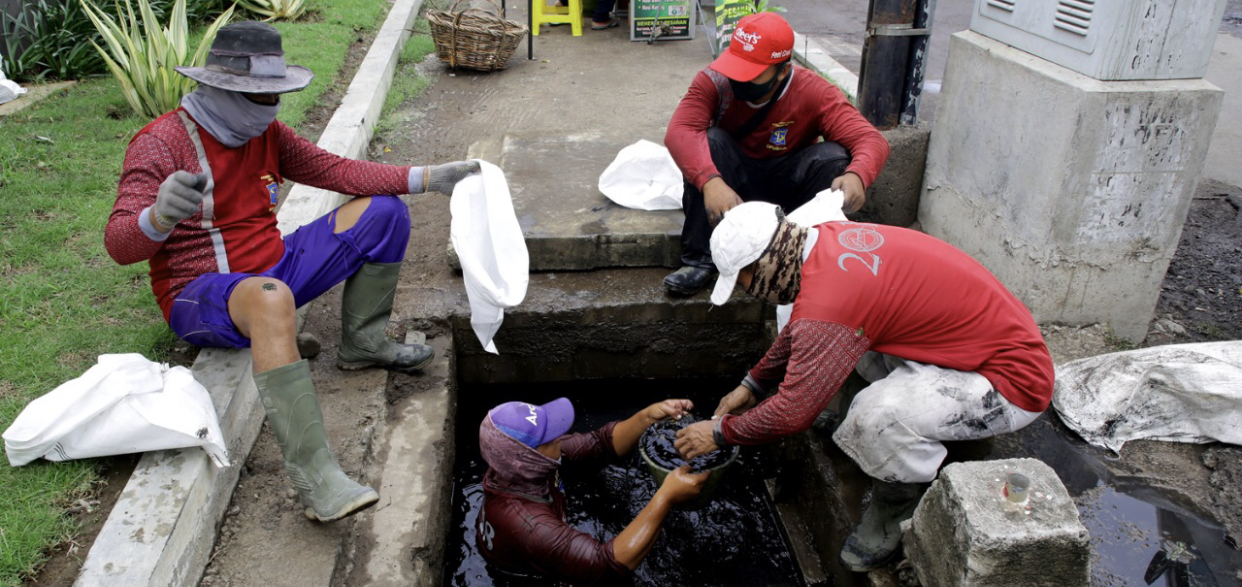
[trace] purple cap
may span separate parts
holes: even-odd
[[[541,406],[515,401],[502,404],[492,409],[489,413],[492,422],[502,432],[512,438],[530,447],[535,448],[562,436],[572,427],[575,414],[573,406],[568,398],[559,398]]]

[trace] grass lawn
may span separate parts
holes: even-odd
[[[145,262],[121,268],[105,252],[101,236],[112,206],[128,140],[149,121],[132,114],[111,76],[86,81],[0,121],[0,431],[6,428],[29,401],[84,373],[102,353],[140,353],[153,360],[165,360],[175,340],[161,316],[150,291]],[[0,460],[0,587],[16,586],[37,570],[50,546],[72,539],[77,527],[66,509],[74,501],[91,493],[98,480],[99,461],[56,463],[40,461],[16,469],[9,466],[6,456]],[[318,75],[309,88],[283,98],[280,119],[296,128],[330,84],[349,82],[336,80],[349,48],[381,24],[389,6],[385,0],[312,0],[313,14],[298,23],[279,23],[288,62],[309,67]]]

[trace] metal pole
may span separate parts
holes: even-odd
[[[533,3],[536,1],[543,1],[541,0],[530,0],[528,7],[528,60],[533,60],[533,33],[534,29],[533,16]]]
[[[915,15],[914,28],[929,31],[925,34],[912,37],[910,49],[908,73],[902,97],[900,123],[904,125],[913,125],[918,122],[919,104],[923,86],[927,52],[935,9],[936,0],[920,0]]]
[[[863,49],[857,105],[861,113],[878,128],[885,129],[897,126],[902,120],[902,114],[908,108],[917,109],[917,94],[921,92],[922,73],[926,39],[930,29],[923,25],[930,23],[930,7],[935,0],[870,0],[866,37]],[[918,39],[923,39],[920,51],[913,50]]]

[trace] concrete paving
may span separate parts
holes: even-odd
[[[588,132],[562,136],[543,133],[509,134],[475,144],[469,156],[493,162],[506,171],[514,207],[527,244],[531,271],[564,270],[585,270],[607,267],[679,266],[679,239],[683,216],[680,210],[647,211],[624,208],[611,202],[598,189],[598,178],[621,149],[642,138],[661,144],[662,137],[637,137],[625,128],[605,133]],[[549,162],[572,169],[574,173],[549,173]]]

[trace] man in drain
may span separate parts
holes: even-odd
[[[398,166],[346,159],[322,150],[276,119],[281,94],[305,89],[314,76],[308,69],[285,64],[279,31],[267,24],[247,21],[220,28],[203,67],[177,67],[178,72],[200,83],[197,90],[183,97],[180,107],[152,121],[129,142],[116,200],[103,237],[109,254],[121,265],[149,260],[152,288],[166,320],[178,337],[200,347],[251,348],[255,384],[284,457],[285,467],[308,517],[321,521],[341,519],[378,502],[377,492],[348,478],[329,448],[309,365],[300,358],[296,342],[296,309],[344,280],[341,339],[336,364],[344,370],[376,366],[405,371],[420,370],[434,358],[427,345],[401,345],[384,336],[411,227],[406,203],[392,194],[451,191],[456,182],[479,169],[477,161],[422,167]],[[357,197],[282,239],[275,217],[279,185],[287,179]]]
[[[684,177],[681,268],[666,277],[663,285],[673,294],[692,295],[705,288],[716,271],[709,246],[712,229],[725,211],[747,200],[778,203],[785,211],[792,211],[826,188],[841,189],[845,195],[845,211],[850,214],[864,206],[866,188],[874,182],[891,151],[887,140],[856,109],[841,90],[812,71],[791,64],[795,32],[778,14],[766,12],[743,17],[736,27],[727,50],[696,75],[669,122],[664,142]]]
[[[574,408],[566,397],[541,405],[512,401],[493,408],[480,424],[480,450],[489,467],[483,480],[484,498],[476,529],[476,542],[486,561],[508,572],[537,575],[575,585],[623,584],[653,546],[671,506],[697,497],[710,472],[690,474],[688,464],[669,473],[648,504],[620,534],[604,543],[566,523],[565,500],[558,470],[562,463],[600,463],[628,454],[637,444],[642,433],[655,422],[684,416],[693,406],[689,400],[671,399],[650,405],[626,420],[614,421],[591,433],[566,434],[574,422]]]
[[[910,517],[927,483],[933,480],[946,453],[942,441],[977,439],[1015,431],[1034,421],[1049,405],[1053,389],[1053,364],[1039,329],[1026,307],[979,263],[947,243],[915,231],[891,226],[831,221],[808,229],[787,221],[775,205],[751,201],[729,211],[711,239],[713,255],[721,274],[711,298],[715,305],[726,303],[736,283],[756,298],[775,304],[793,304],[792,315],[767,353],[736,388],[721,400],[712,419],[680,430],[675,445],[686,459],[732,444],[760,444],[809,429],[853,369],[870,384],[856,395],[832,438],[872,479],[872,496],[860,522],[839,555],[845,566],[860,572],[878,567],[895,553],[900,541],[899,522]]]

